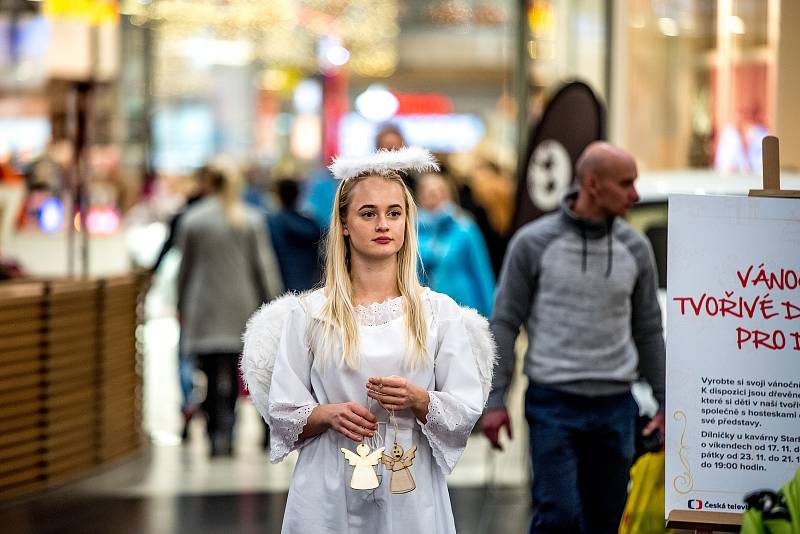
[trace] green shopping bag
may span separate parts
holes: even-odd
[[[656,452],[646,453],[640,457],[631,469],[631,489],[626,504],[619,529],[619,534],[663,534],[669,532],[665,525],[665,492],[664,488],[665,470],[664,450]]]

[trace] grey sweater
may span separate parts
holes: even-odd
[[[184,350],[192,354],[215,353],[239,353],[242,348],[241,336],[248,318],[264,302],[279,295],[282,290],[282,282],[263,215],[251,208],[245,206],[245,224],[240,228],[232,227],[227,220],[222,204],[216,196],[210,196],[194,204],[185,214],[179,226],[176,242],[182,253],[182,259],[177,281],[178,309],[181,315]]]
[[[533,383],[570,393],[591,396],[616,394],[629,391],[631,382],[642,376],[649,382],[660,405],[664,406],[665,352],[653,254],[648,241],[624,220],[591,221],[577,217],[571,209],[577,194],[573,193],[565,198],[560,211],[543,217],[521,228],[511,240],[498,283],[491,326],[499,350],[499,360],[487,409],[502,407],[514,365],[514,347],[521,323],[525,323],[529,342],[525,358],[524,371]]]

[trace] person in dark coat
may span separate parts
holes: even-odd
[[[186,201],[182,208],[174,215],[170,222],[166,238],[156,259],[151,269],[152,272],[157,271],[169,251],[174,247],[179,225],[181,220],[186,212],[190,207],[209,193],[210,189],[211,176],[212,170],[207,166],[202,166],[196,170],[193,176],[194,185],[192,191],[186,199]]]
[[[202,166],[196,170],[193,176],[194,183],[192,192],[187,198],[183,207],[174,215],[169,224],[167,236],[151,269],[152,274],[157,272],[165,257],[175,247],[175,241],[181,221],[188,210],[209,193],[213,171],[207,166]],[[198,407],[194,393],[193,375],[196,368],[196,363],[192,355],[184,353],[181,349],[183,342],[179,339],[178,346],[178,367],[180,386],[182,395],[181,408],[183,423],[181,437],[184,441],[188,435],[189,424]]]
[[[277,183],[277,191],[281,204],[281,210],[268,216],[268,225],[284,285],[287,291],[304,291],[315,287],[320,279],[319,243],[321,239],[321,229],[313,220],[297,211],[297,203],[300,191],[298,181],[285,178]]]

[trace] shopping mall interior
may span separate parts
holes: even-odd
[[[318,225],[318,239],[328,224],[333,188],[327,167],[335,157],[373,153],[387,129],[397,133],[400,145],[427,147],[440,162],[450,199],[477,221],[493,286],[510,235],[535,216],[553,210],[574,183],[570,125],[596,124],[588,140],[605,139],[635,155],[643,206],[628,219],[653,241],[660,276],[666,248],[666,199],[669,193],[742,193],[761,184],[761,139],[770,134],[780,138],[780,163],[787,187],[800,187],[800,2],[785,0],[0,0],[0,481],[0,531],[17,533],[150,533],[279,532],[297,453],[277,465],[269,463],[266,427],[242,384],[236,405],[232,450],[215,455],[200,406],[208,392],[208,379],[200,368],[185,365],[178,307],[182,254],[171,242],[175,217],[196,193],[202,170],[224,159],[242,181],[242,200],[269,220],[286,202],[282,192],[291,183],[303,219]],[[527,431],[522,400],[527,383],[519,363],[507,401],[515,433],[501,452],[493,449],[477,426],[447,483],[458,533],[526,533],[532,513]],[[585,115],[554,103],[576,86],[588,96],[592,109]],[[554,153],[538,150],[548,123],[567,148]],[[642,407],[653,402],[644,386]],[[433,281],[434,264],[424,266]]]

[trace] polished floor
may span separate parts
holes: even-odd
[[[144,452],[83,480],[26,500],[22,500],[0,507],[0,532],[17,534],[126,533],[168,534],[255,533],[266,534],[279,532],[294,455],[278,466],[269,464],[261,447],[261,426],[254,409],[247,401],[239,409],[237,446],[233,457],[210,459],[202,421],[194,422],[186,444],[154,442]],[[529,517],[529,500],[526,484],[497,483],[498,475],[508,480],[527,470],[518,465],[500,464],[497,460],[514,458],[513,449],[499,455],[483,447],[483,436],[475,435],[471,439],[463,461],[449,479],[450,492],[458,533],[463,534],[524,534]]]
[[[134,496],[65,492],[60,491],[47,496],[0,509],[0,532],[19,534],[64,534],[73,533],[154,534],[279,533],[286,492],[244,492],[233,494],[162,495]],[[451,497],[458,534],[478,534],[525,533],[528,519],[527,493],[519,488],[476,488],[451,488]]]
[[[234,495],[202,495],[130,497],[67,495],[16,506],[10,510],[0,510],[0,522],[4,532],[19,534],[103,533],[128,534],[149,533],[158,534],[189,533],[193,534],[232,533],[279,533],[286,493],[242,493]],[[518,489],[461,488],[450,491],[459,534],[509,533],[524,533],[527,516],[525,498]]]
[[[297,457],[294,453],[279,465],[270,464],[261,445],[263,441],[263,425],[253,405],[245,398],[238,403],[234,455],[226,458],[209,458],[203,418],[193,419],[186,442],[181,443],[179,436],[182,425],[176,361],[177,325],[169,305],[171,298],[169,284],[156,280],[146,306],[149,319],[143,327],[143,429],[150,443],[142,453],[84,479],[31,498],[0,505],[0,534],[57,533],[148,534],[279,533],[289,481]],[[461,534],[521,534],[525,532],[529,517],[527,441],[521,410],[524,379],[516,381],[511,393],[512,416],[518,435],[501,454],[492,450],[481,434],[472,435],[461,460],[448,480],[457,530]],[[203,391],[202,375],[198,375],[198,390]]]

